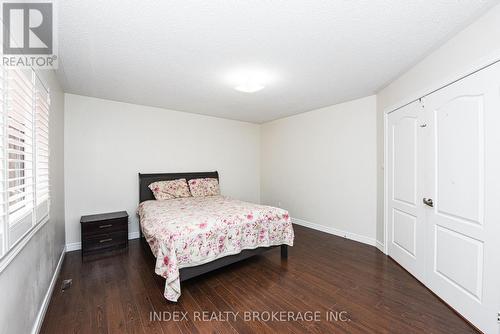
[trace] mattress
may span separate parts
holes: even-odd
[[[138,209],[141,229],[156,259],[155,272],[166,279],[164,294],[165,298],[171,301],[177,301],[181,294],[179,269],[204,264],[222,257],[240,253],[242,250],[281,245],[293,246],[294,233],[291,221],[287,211],[279,208],[251,203],[233,199],[223,196],[208,196],[206,197],[192,197],[167,200],[150,200],[141,203]]]

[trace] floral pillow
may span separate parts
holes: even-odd
[[[219,195],[220,193],[218,180],[214,178],[203,178],[199,179],[192,179],[188,181],[191,194],[194,197],[212,196]]]
[[[165,200],[179,198],[190,197],[191,195],[187,183],[186,179],[176,179],[178,180],[162,181],[155,182],[150,184],[149,187],[152,191],[156,200]]]

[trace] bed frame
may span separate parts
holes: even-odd
[[[180,280],[181,282],[223,267],[259,254],[276,247],[281,247],[281,258],[285,260],[288,256],[288,245],[279,245],[281,246],[262,247],[251,250],[244,250],[238,254],[223,257],[202,265],[180,269]],[[219,181],[219,176],[217,171],[212,172],[202,172],[180,173],[165,173],[143,174],[139,173],[139,203],[148,200],[154,200],[154,195],[148,186],[153,182],[179,179],[184,177],[188,182],[190,179],[201,178],[215,178]],[[145,247],[154,258],[154,256],[142,233],[141,227],[139,225],[139,230],[141,241]]]

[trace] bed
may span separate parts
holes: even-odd
[[[245,202],[223,196],[191,197],[156,201],[148,186],[153,182],[180,179],[219,178],[218,172],[139,174],[139,207],[137,212],[139,216],[141,239],[155,258],[155,273],[165,278],[164,297],[170,301],[177,301],[181,294],[180,282],[242,260],[276,247],[281,247],[281,258],[287,258],[289,246],[293,246],[294,234],[290,218],[287,211],[278,208]]]

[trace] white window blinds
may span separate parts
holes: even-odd
[[[0,222],[1,226],[0,255],[4,254],[38,223],[49,216],[49,108],[50,102],[48,92],[31,70],[13,69],[1,69],[1,85],[0,142],[1,196]]]
[[[36,201],[38,222],[48,214],[49,188],[49,116],[50,96],[45,88],[39,80],[35,80],[35,127],[35,139],[36,155],[35,159],[36,165]]]
[[[4,68],[0,66],[0,176],[1,180],[0,185],[0,257],[2,257],[6,250],[5,241],[5,233],[7,229],[6,225],[7,219],[6,207],[7,195],[5,191],[6,168],[5,151],[4,135],[5,127],[5,98],[6,92],[4,83],[6,74]]]
[[[28,216],[32,212],[34,204],[34,186],[33,169],[34,157],[33,153],[34,139],[33,86],[31,75],[23,71],[17,70],[8,70],[8,76],[7,85],[8,90],[7,99],[7,122],[6,126],[7,138],[6,142],[7,146],[7,174],[8,208],[9,222],[11,226],[24,222],[23,217]]]

